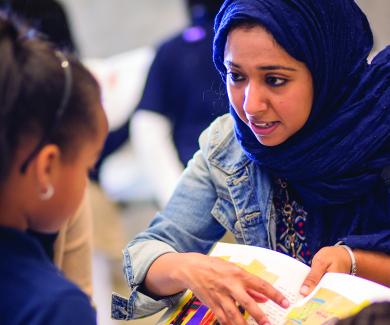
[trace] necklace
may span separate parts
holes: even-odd
[[[289,194],[287,181],[279,178],[275,182],[275,188],[274,203],[277,216],[277,243],[276,250],[297,259],[306,264],[310,264],[311,260],[311,254],[306,242],[304,227],[306,221],[307,213],[296,201],[291,199]]]

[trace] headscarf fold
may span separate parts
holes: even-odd
[[[369,24],[365,16],[353,0],[226,0],[215,20],[214,62],[222,77],[226,80],[226,70],[223,64],[225,46],[228,33],[232,27],[243,22],[257,22],[268,30],[289,55],[300,61],[305,63],[312,75],[314,92],[313,106],[308,120],[303,128],[279,146],[269,147],[260,144],[251,131],[239,118],[231,107],[231,112],[234,118],[236,136],[247,156],[274,175],[286,178],[304,199],[318,205],[342,204],[353,201],[362,196],[370,195],[373,189],[383,183],[380,177],[383,168],[390,165],[390,47],[386,48],[375,57],[371,64],[367,64],[367,57],[372,48],[373,39]]]

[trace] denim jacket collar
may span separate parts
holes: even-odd
[[[227,131],[220,134],[214,134],[215,138],[210,140],[209,154],[208,159],[210,164],[219,169],[225,172],[226,174],[231,175],[235,173],[247,165],[251,162],[242,150],[239,145],[235,137],[233,127],[230,127]],[[218,141],[217,137],[223,137],[222,141]],[[233,121],[231,120],[228,126],[232,126]]]

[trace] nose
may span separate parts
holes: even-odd
[[[246,114],[250,116],[254,116],[264,112],[268,109],[268,101],[266,91],[264,88],[259,85],[256,85],[256,83],[248,83],[245,89],[243,108]]]

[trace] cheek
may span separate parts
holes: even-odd
[[[308,73],[306,77],[301,83],[301,87],[297,92],[297,94],[301,94],[300,98],[296,99],[301,103],[302,110],[301,117],[304,121],[305,122],[307,121],[311,112],[313,103],[313,86],[311,77],[309,73]]]
[[[310,107],[306,101],[295,98],[291,98],[290,100],[283,100],[278,103],[278,108],[277,112],[280,118],[292,129],[296,131],[302,128],[305,124],[308,119],[310,112]]]
[[[231,104],[235,111],[241,119],[245,122],[246,122],[246,116],[243,107],[244,96],[244,92],[239,89],[236,88],[229,85],[227,81],[227,92],[230,104]]]
[[[74,193],[75,199],[75,201],[81,201],[82,198],[86,189],[88,181],[86,176],[84,172],[83,174],[80,175],[79,185],[78,183],[77,190],[76,187]]]
[[[71,175],[69,175],[69,180],[66,185],[62,187],[62,194],[65,199],[64,204],[66,208],[72,210],[80,204],[86,188],[87,180],[85,172],[81,173],[74,173]]]
[[[304,124],[308,119],[311,111],[312,105],[312,97],[311,93],[307,93],[307,89],[302,89],[300,93],[301,94],[302,94],[300,98],[295,98],[295,102],[296,102],[298,107],[294,108],[297,113],[297,118],[299,119],[300,123]]]
[[[67,200],[67,202],[64,202],[64,211],[68,211],[67,212],[68,217],[74,215],[77,211],[81,203],[84,196],[86,187],[84,183],[82,184],[78,184],[78,186],[73,187],[73,191],[70,193],[68,193]]]

